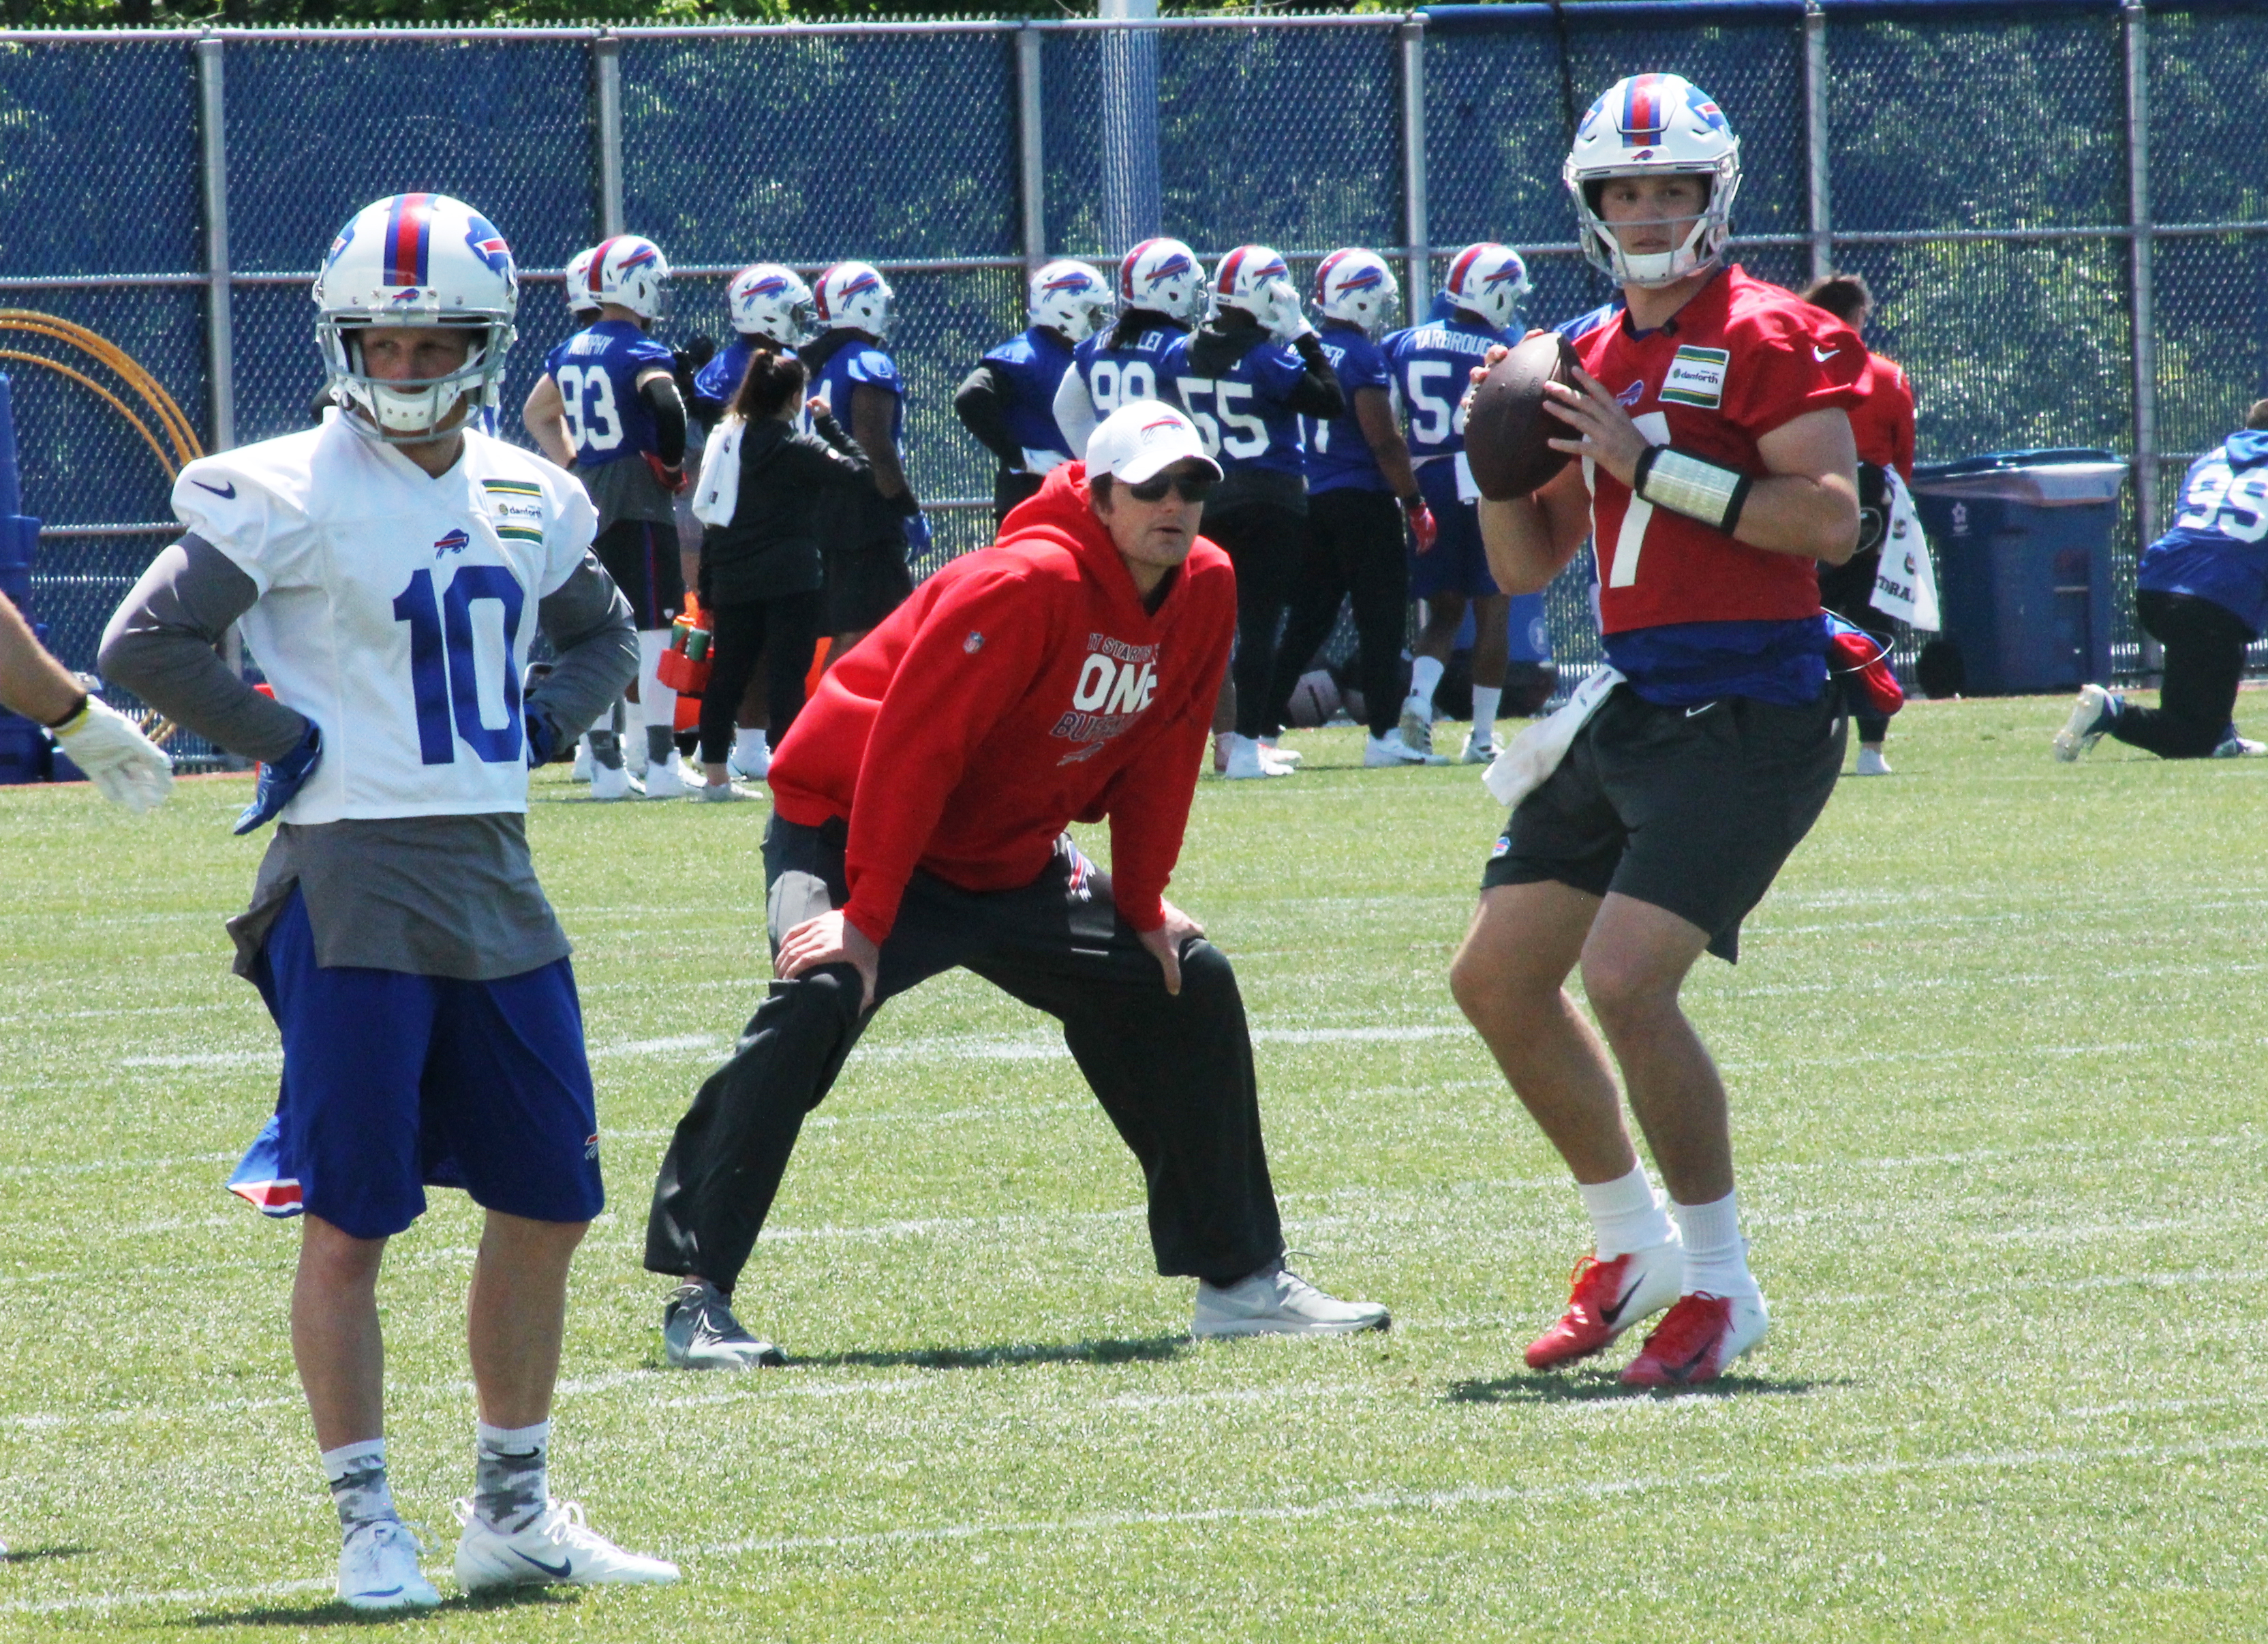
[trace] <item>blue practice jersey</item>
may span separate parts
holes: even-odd
[[[1323,353],[1332,364],[1346,401],[1346,409],[1338,417],[1328,420],[1305,417],[1306,473],[1310,493],[1338,489],[1390,490],[1363,431],[1354,408],[1359,389],[1391,389],[1392,378],[1381,349],[1357,327],[1335,321],[1327,323],[1319,336]]]
[[[1160,373],[1170,380],[1170,395],[1197,425],[1207,448],[1226,471],[1260,470],[1304,478],[1305,450],[1300,416],[1286,408],[1285,402],[1306,376],[1306,365],[1293,347],[1263,337],[1215,376],[1198,376],[1189,356],[1197,335],[1177,336],[1165,352]]]
[[[851,429],[851,403],[854,388],[866,386],[885,390],[893,396],[890,433],[893,447],[902,457],[905,392],[894,360],[877,347],[853,338],[836,349],[819,369],[806,395],[806,412],[801,420],[807,431],[810,412],[824,405],[847,431]]]
[[[1167,350],[1186,334],[1170,326],[1155,326],[1123,348],[1107,347],[1109,331],[1100,331],[1079,343],[1073,352],[1072,365],[1086,386],[1098,424],[1129,402],[1167,399],[1167,377],[1162,366]]]
[[[2145,552],[2138,567],[2139,589],[2204,598],[2230,611],[2257,637],[2268,628],[2268,431],[2247,430],[2232,434],[2223,446],[2193,462],[2185,478],[2181,505],[2172,527]]]
[[[712,423],[723,415],[736,394],[755,347],[750,339],[738,335],[728,346],[716,353],[696,373],[694,380],[694,409],[706,420]]]
[[[1073,361],[1073,350],[1057,333],[1034,326],[985,353],[984,361],[998,367],[1011,387],[1006,412],[1010,431],[1019,445],[1027,451],[1052,451],[1068,459],[1071,454],[1069,443],[1057,425],[1052,408],[1055,393]]]
[[[1428,322],[1392,333],[1384,340],[1383,350],[1407,419],[1408,441],[1414,461],[1454,456],[1463,451],[1463,425],[1458,410],[1469,382],[1469,374],[1491,346],[1508,346],[1517,339],[1493,328],[1452,320]]]
[[[546,358],[546,371],[560,389],[578,468],[586,470],[658,448],[652,413],[636,387],[639,377],[657,369],[667,374],[674,370],[673,352],[630,321],[602,320],[555,348]]]

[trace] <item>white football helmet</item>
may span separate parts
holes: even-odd
[[[578,252],[566,265],[564,272],[565,295],[571,318],[585,327],[596,321],[600,305],[588,289],[590,267],[597,248],[593,246]]]
[[[1125,255],[1120,271],[1120,299],[1123,308],[1160,313],[1184,324],[1196,322],[1204,306],[1204,277],[1192,248],[1178,240],[1157,238],[1140,242]]]
[[[664,284],[669,276],[668,264],[659,247],[644,236],[617,235],[602,241],[591,250],[592,261],[584,278],[584,291],[601,304],[622,306],[650,324],[665,316]]]
[[[1400,296],[1398,284],[1388,263],[1375,253],[1358,247],[1335,250],[1322,261],[1317,270],[1314,299],[1318,309],[1326,318],[1353,324],[1374,339],[1388,327]]]
[[[1444,285],[1444,294],[1454,306],[1477,314],[1494,329],[1506,332],[1513,327],[1521,306],[1533,288],[1524,261],[1512,248],[1494,242],[1481,242],[1465,247],[1453,262]]]
[[[1249,313],[1269,335],[1289,338],[1306,326],[1300,298],[1283,258],[1266,246],[1245,245],[1227,254],[1219,264],[1211,286],[1214,313],[1233,308]]]
[[[732,327],[742,336],[768,340],[786,349],[799,346],[815,335],[812,291],[803,279],[784,265],[759,262],[735,274],[727,289],[727,304]]]
[[[1075,344],[1094,334],[1110,313],[1112,301],[1108,285],[1099,272],[1087,263],[1073,260],[1058,260],[1043,265],[1030,276],[1028,296],[1028,324],[1056,329]]]
[[[1673,283],[1718,259],[1728,238],[1730,212],[1740,185],[1739,144],[1715,101],[1679,75],[1643,73],[1620,80],[1595,100],[1581,120],[1563,178],[1573,201],[1587,259],[1617,283],[1652,288]],[[1602,185],[1609,178],[1660,173],[1700,175],[1709,183],[1709,198],[1699,217],[1679,242],[1666,253],[1625,254],[1598,212]]]
[[[858,329],[879,338],[887,337],[891,322],[894,291],[879,270],[865,262],[836,262],[822,272],[815,291],[815,307],[819,324],[823,330]]]
[[[436,194],[406,193],[374,203],[357,213],[335,238],[312,289],[319,309],[318,336],[332,396],[358,431],[391,442],[417,443],[460,427],[482,408],[497,406],[506,352],[513,340],[519,285],[509,246],[488,219],[459,200]],[[462,327],[470,338],[464,365],[442,378],[380,381],[364,371],[362,342],[370,327]]]

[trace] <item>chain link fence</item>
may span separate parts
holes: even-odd
[[[666,338],[725,335],[724,279],[759,256],[815,270],[845,256],[879,262],[899,293],[893,348],[908,383],[908,469],[946,557],[988,540],[990,460],[952,416],[952,390],[985,348],[1020,328],[1024,270],[1055,254],[1112,263],[1135,237],[1168,232],[1210,257],[1248,240],[1275,244],[1303,276],[1335,245],[1365,243],[1398,261],[1412,313],[1421,313],[1454,249],[1481,238],[1520,246],[1536,275],[1529,318],[1547,324],[1597,305],[1607,288],[1577,254],[1560,170],[1574,119],[1606,84],[1644,69],[1681,72],[1715,95],[1743,141],[1734,254],[1756,274],[1794,285],[1830,267],[1864,272],[1881,299],[1870,342],[1913,376],[1925,461],[2024,446],[2102,445],[2134,461],[2120,572],[2169,518],[2187,460],[2218,442],[2268,385],[2268,184],[2253,137],[2268,107],[2268,12],[2220,0],[2123,9],[2104,0],[1594,0],[1341,17],[691,28],[0,33],[0,305],[71,319],[115,343],[173,393],[210,448],[302,427],[320,382],[306,282],[335,227],[368,200],[411,188],[468,198],[504,230],[526,275],[504,427],[568,326],[558,270],[578,247],[624,228],[655,237],[681,270]],[[0,329],[0,366],[13,377],[27,508],[48,522],[33,608],[67,661],[87,667],[102,621],[165,534],[167,463],[75,370],[138,409],[113,377],[53,343]],[[1551,629],[1564,663],[1596,653],[1587,597],[1572,575],[1550,592]],[[2122,587],[2121,666],[2142,666]]]

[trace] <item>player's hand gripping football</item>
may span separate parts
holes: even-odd
[[[119,804],[136,815],[146,814],[167,797],[173,779],[169,757],[128,719],[90,694],[72,716],[51,730],[63,752],[86,775],[105,799]]]
[[[1165,920],[1155,929],[1137,933],[1142,945],[1156,957],[1163,971],[1167,994],[1178,996],[1182,982],[1181,951],[1189,939],[1204,937],[1204,927],[1172,904],[1160,901]]]
[[[1638,461],[1650,446],[1622,405],[1594,378],[1580,367],[1574,367],[1574,388],[1555,381],[1545,384],[1547,410],[1569,425],[1569,437],[1547,441],[1553,449],[1593,461],[1627,486],[1633,483]]]
[[[857,969],[863,985],[862,1009],[871,1009],[875,1002],[879,959],[879,947],[838,910],[809,918],[789,931],[775,960],[775,975],[782,979],[794,979],[822,965],[850,963]]]

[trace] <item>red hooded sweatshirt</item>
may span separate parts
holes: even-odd
[[[1161,897],[1176,860],[1235,626],[1235,575],[1224,550],[1200,537],[1152,614],[1088,501],[1079,461],[1053,469],[1039,491],[1009,514],[994,547],[949,562],[833,668],[776,752],[770,775],[777,814],[804,826],[847,817],[848,921],[878,944],[889,936],[906,884],[917,866],[961,888],[980,891],[1020,888],[1039,877],[1067,822],[1110,820],[1115,903],[1137,931],[1162,924]]]

